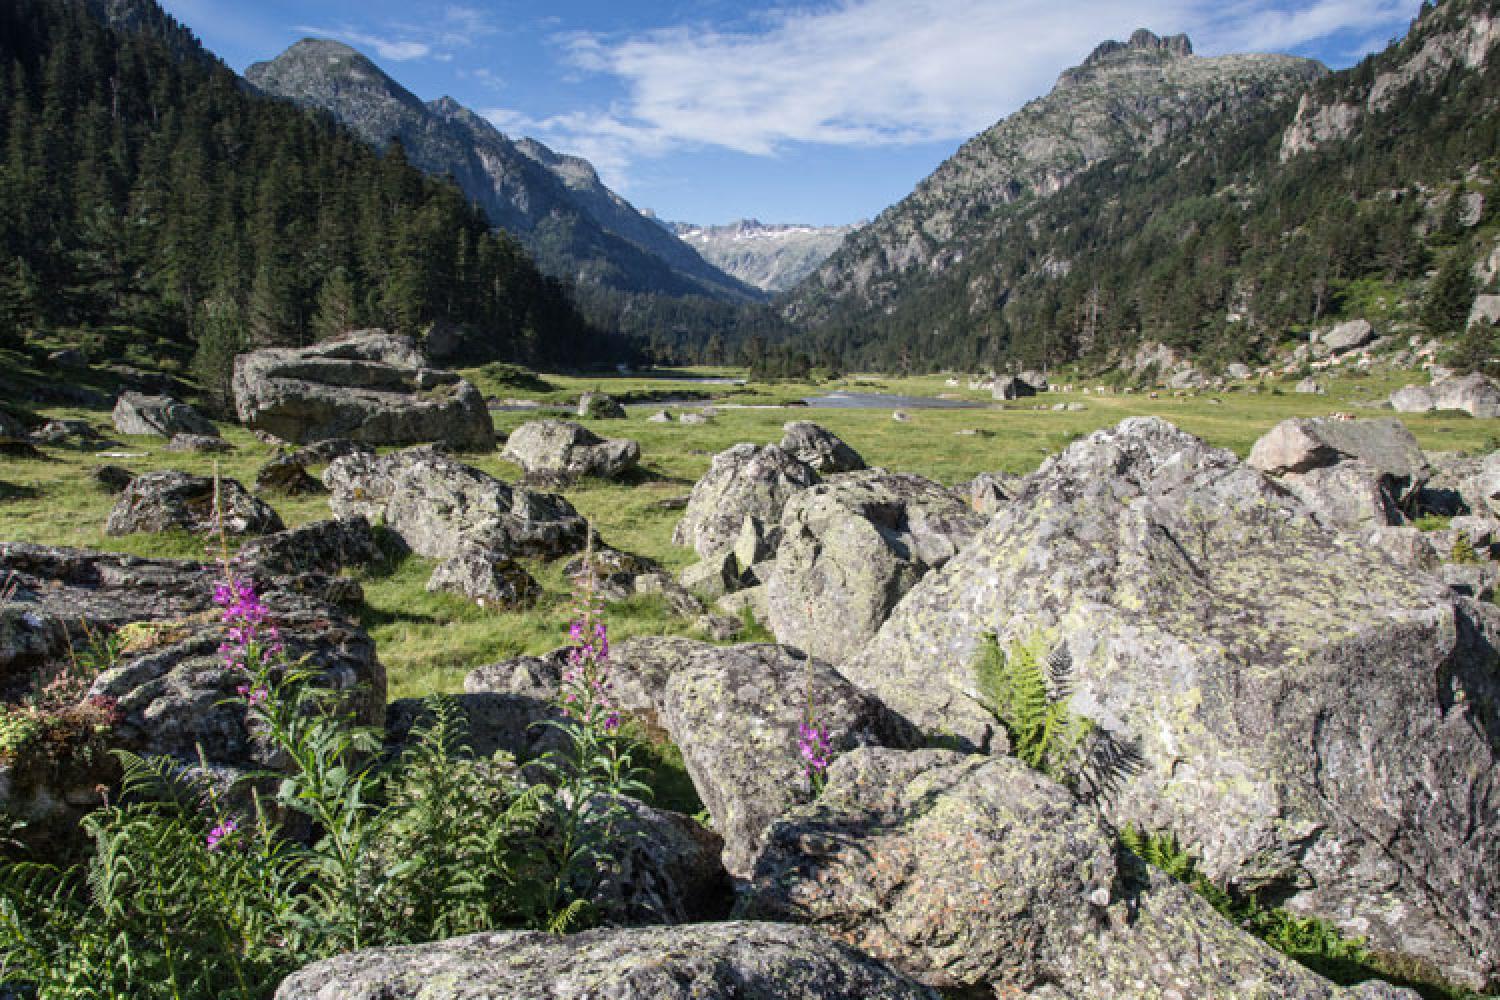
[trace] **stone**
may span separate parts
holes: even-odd
[[[694,412],[684,412],[679,418],[679,422],[684,425],[699,426],[706,425],[711,422],[711,417],[708,413]]]
[[[784,435],[780,445],[782,450],[808,466],[820,475],[861,470],[867,467],[865,461],[856,451],[835,435],[818,425],[808,421],[794,421],[784,424]]]
[[[1169,375],[1166,382],[1167,388],[1175,390],[1201,389],[1207,385],[1207,380],[1203,373],[1195,368],[1188,367],[1177,370]]]
[[[589,538],[588,524],[565,498],[512,486],[431,448],[417,447],[383,456],[353,455],[334,460],[324,472],[323,483],[331,489],[330,504],[336,517],[364,516],[396,533],[413,552],[429,559],[447,560],[473,544],[510,558],[555,558],[583,551]]]
[[[172,436],[167,445],[167,450],[174,452],[201,453],[227,453],[234,450],[233,445],[219,437],[195,434],[189,434],[179,433]]]
[[[1324,394],[1326,391],[1320,382],[1313,378],[1309,377],[1301,380],[1296,384],[1294,392],[1301,394]]]
[[[1252,369],[1248,365],[1239,362],[1235,362],[1228,365],[1225,370],[1226,377],[1236,380],[1247,380],[1253,377]]]
[[[1475,373],[1459,377],[1454,377],[1435,382],[1431,388],[1435,410],[1460,410],[1478,418],[1491,418],[1500,416],[1500,384],[1487,376]]]
[[[1482,513],[1488,510],[1481,475],[1484,458],[1459,452],[1425,452],[1432,473],[1420,494],[1419,503],[1421,512],[1450,517],[1475,512]],[[1496,478],[1495,486],[1500,489],[1500,478]]]
[[[765,585],[758,585],[725,595],[714,602],[714,607],[725,614],[742,620],[747,611],[756,622],[764,624],[768,619],[768,602]]]
[[[747,516],[744,521],[731,550],[739,567],[748,568],[774,557],[774,550],[767,542],[765,526],[753,517]]]
[[[1020,373],[1019,378],[1037,393],[1044,393],[1049,391],[1049,380],[1045,373],[1034,370],[1025,370]]]
[[[576,411],[577,416],[589,419],[622,419],[628,416],[623,406],[609,395],[597,392],[586,392],[581,395]]]
[[[463,713],[469,750],[478,758],[488,758],[497,753],[506,753],[518,760],[531,760],[549,750],[563,749],[566,739],[547,723],[557,721],[562,717],[549,702],[522,694],[503,692],[476,691],[448,696]],[[426,698],[406,698],[393,701],[387,706],[385,716],[385,745],[394,751],[410,744],[413,732],[431,721],[431,708]]]
[[[1363,319],[1355,319],[1339,324],[1320,337],[1320,341],[1332,354],[1341,354],[1368,344],[1376,338],[1375,331],[1369,322]]]
[[[551,475],[569,481],[588,476],[603,479],[616,479],[638,466],[641,452],[637,442],[626,439],[604,440],[583,426],[571,421],[549,419],[525,423],[511,433],[504,450],[504,457],[520,466],[529,475]]]
[[[813,929],[758,922],[725,922],[682,926],[592,930],[564,936],[518,931],[488,932],[421,945],[360,951],[317,962],[285,979],[275,994],[276,1000],[647,1000],[769,1000],[777,996],[803,1000],[939,1000],[931,991]]]
[[[707,600],[713,600],[739,589],[746,584],[746,572],[731,549],[727,549],[707,557],[698,563],[685,568],[679,575],[678,580],[683,587]]]
[[[1116,851],[1115,838],[1093,811],[1063,788],[1013,758],[964,755],[948,751],[860,748],[834,760],[823,795],[778,817],[769,830],[736,916],[807,923],[935,987],[1009,998],[1047,982],[1063,997],[1341,998],[1343,991],[1230,924],[1186,887]]]
[[[673,422],[673,416],[666,410],[659,410],[646,418],[647,422],[656,423],[669,423]]]
[[[873,697],[857,688],[827,664],[776,645],[701,646],[674,663],[659,697],[660,722],[680,749],[693,783],[725,841],[724,862],[730,873],[741,877],[749,873],[760,837],[775,818],[792,805],[810,799],[810,789],[798,750],[798,726],[806,721],[809,702],[836,753],[864,745],[915,747],[917,734]]]
[[[960,496],[967,496],[971,509],[978,514],[985,517],[991,516],[1009,502],[1021,477],[1000,473],[983,473],[955,489]]]
[[[283,530],[284,525],[276,512],[233,479],[215,479],[173,471],[160,471],[135,476],[122,492],[108,518],[105,533],[113,536],[181,530],[196,534],[214,534],[222,528],[229,536],[260,535]]]
[[[1398,562],[1427,573],[1437,573],[1441,559],[1428,534],[1410,525],[1397,526],[1374,526],[1367,537],[1372,547],[1380,550]]]
[[[38,445],[57,446],[97,441],[101,435],[86,421],[62,419],[48,421],[27,436],[31,442]],[[0,429],[0,436],[19,436],[19,426],[16,435],[11,435]],[[202,438],[202,440],[219,442],[218,438]]]
[[[244,706],[229,702],[245,675],[227,668],[218,647],[225,640],[220,612],[212,597],[223,571],[217,566],[16,543],[0,543],[0,560],[16,589],[9,604],[27,626],[25,644],[11,644],[0,627],[0,671],[36,669],[71,661],[72,643],[90,635],[123,638],[115,664],[95,678],[88,696],[113,700],[121,718],[108,737],[111,746],[140,754],[170,756],[189,763],[197,760],[200,746],[208,763],[247,771],[278,766],[269,748],[246,729]],[[245,570],[265,604],[292,661],[303,659],[327,687],[346,693],[347,707],[361,724],[378,723],[385,701],[386,679],[369,636],[341,611],[312,594],[305,580],[269,575],[253,565]],[[27,793],[12,784],[12,806]]]
[[[1328,467],[1318,467],[1303,473],[1288,473],[1279,477],[1278,482],[1301,500],[1320,521],[1330,527],[1361,531],[1383,526],[1401,525],[1407,522],[1397,495],[1398,488],[1376,468],[1358,459],[1349,459]]]
[[[293,455],[285,455],[273,459],[258,470],[255,478],[254,489],[256,493],[272,493],[287,496],[303,496],[324,494],[328,491],[321,481],[307,472],[305,465]]]
[[[432,573],[426,586],[428,592],[443,591],[460,594],[487,608],[521,609],[533,606],[542,593],[541,587],[522,566],[503,554],[477,544],[464,547],[438,565]]]
[[[995,730],[973,667],[984,636],[1044,641],[1069,662],[1070,707],[1137,760],[1099,805],[1113,825],[1170,831],[1200,852],[1207,876],[1240,888],[1269,888],[1296,913],[1320,916],[1375,948],[1424,961],[1475,987],[1495,980],[1500,944],[1500,815],[1487,806],[1499,793],[1495,712],[1500,709],[1500,611],[1456,597],[1428,574],[1396,563],[1357,534],[1327,529],[1294,497],[1233,456],[1154,418],[1133,418],[1083,439],[1047,461],[960,554],[917,584],[859,656],[841,665],[844,674],[912,723],[981,749]]]
[[[1037,391],[1028,383],[1017,376],[1002,376],[995,380],[992,391],[992,398],[999,400],[1013,400],[1035,396]]]
[[[1403,413],[1424,413],[1432,411],[1437,404],[1430,388],[1426,386],[1409,385],[1392,392],[1388,402],[1395,411]]]
[[[144,436],[149,435],[170,438],[177,434],[191,434],[216,437],[220,434],[214,424],[191,407],[168,396],[153,396],[133,391],[128,391],[121,394],[116,401],[112,416],[115,429],[119,434]]]
[[[911,419],[910,415],[901,410],[894,410],[891,415],[893,420],[900,423],[905,423],[910,421]]]
[[[766,584],[770,627],[778,640],[836,664],[855,654],[875,633],[900,599],[927,573],[951,560],[984,523],[956,494],[923,477],[875,470],[854,474],[808,488],[790,497],[782,515],[776,563]]]
[[[493,427],[481,394],[469,383],[451,372],[429,368],[410,338],[367,329],[304,348],[276,348],[253,351],[237,357],[232,381],[238,417],[248,427],[300,445],[329,438],[345,438],[373,445],[401,445],[438,440],[458,449],[487,450],[493,446]]]
[[[1488,453],[1482,461],[1474,489],[1483,502],[1483,508],[1475,508],[1476,510],[1487,509],[1489,513],[1500,516],[1500,451]]]
[[[1388,489],[1397,507],[1411,510],[1431,474],[1431,469],[1413,434],[1398,419],[1348,420],[1295,418],[1281,422],[1256,441],[1246,462],[1252,467],[1275,477],[1329,468],[1354,459],[1362,462],[1380,478],[1382,486]]]
[[[346,568],[369,566],[381,560],[382,555],[369,522],[364,517],[317,521],[251,539],[241,547],[238,556],[246,564],[256,566],[266,572],[284,575],[312,573],[334,576]]]
[[[123,492],[135,477],[135,473],[120,466],[107,464],[93,468],[90,473],[90,478],[109,494],[116,494]]]
[[[695,485],[687,507],[674,532],[674,544],[693,547],[700,557],[706,558],[732,546],[747,517],[755,517],[773,548],[779,539],[773,536],[785,503],[791,495],[816,483],[820,477],[811,468],[776,445],[739,444],[714,456],[709,470]]]
[[[694,628],[709,639],[716,642],[729,642],[739,637],[743,627],[739,618],[711,612],[701,615],[694,623]]]
[[[661,567],[654,560],[607,547],[600,546],[593,549],[591,560],[594,578],[593,584],[597,593],[607,601],[623,600],[635,593],[635,580],[642,575],[659,572]],[[581,554],[565,563],[563,573],[567,579],[576,581],[582,576],[585,566],[585,555]]]
[[[635,578],[634,583],[634,591],[637,595],[658,596],[664,599],[673,614],[683,617],[692,617],[701,612],[704,603],[694,594],[666,573],[648,573]]]
[[[368,444],[341,438],[329,438],[308,444],[290,453],[286,458],[308,468],[320,465],[326,465],[340,458],[350,455],[363,455],[374,457],[375,449]]]
[[[1480,295],[1475,298],[1465,325],[1467,328],[1483,321],[1492,325],[1500,325],[1500,295]]]
[[[638,800],[622,796],[596,798],[599,807],[613,810],[614,864],[609,868],[591,898],[605,924],[631,926],[658,924],[679,925],[728,917],[733,897],[732,884],[721,862],[723,839],[689,816],[653,807]]]

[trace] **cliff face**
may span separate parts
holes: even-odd
[[[1060,190],[1088,166],[1103,159],[1143,152],[1212,118],[1240,113],[1302,90],[1327,71],[1316,61],[1277,55],[1194,56],[1186,36],[1160,37],[1141,29],[1126,42],[1105,41],[1080,65],[1061,74],[1054,89],[970,140],[904,199],[850,238],[818,271],[797,289],[787,309],[789,318],[818,323],[836,303],[882,308],[902,293],[902,275],[916,271],[941,272],[963,257],[966,248],[992,237],[994,212],[1017,201],[1045,197]]]
[[[796,225],[771,225],[750,218],[721,226],[700,226],[674,222],[670,227],[679,239],[690,246],[709,262],[737,279],[771,293],[786,291],[794,287],[815,270],[838,248],[848,234],[860,228],[861,224],[827,227]]]
[[[634,292],[708,296],[730,302],[758,299],[759,292],[718,270],[601,183],[591,165],[579,158],[560,155],[531,139],[513,141],[481,117],[448,96],[426,104],[354,49],[330,40],[304,39],[270,62],[257,63],[246,70],[246,79],[261,91],[327,111],[375,146],[399,139],[410,162],[431,175],[450,175],[497,225],[507,230],[533,253],[544,270],[564,279]]]

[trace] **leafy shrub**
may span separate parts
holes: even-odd
[[[1451,522],[1451,517],[1433,514],[1424,514],[1413,522],[1414,527],[1421,532],[1429,532],[1447,530]]]

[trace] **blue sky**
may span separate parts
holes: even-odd
[[[629,2],[554,0],[550,3],[396,0],[161,0],[165,8],[239,72],[307,35],[338,38],[362,50],[423,100],[449,95],[487,116],[509,135],[528,135],[592,161],[609,184],[638,206],[673,220],[715,224],[752,216],[766,222],[844,223],[871,217],[904,195],[966,139],[1050,88],[1060,71],[1082,60],[1098,42],[1146,27],[1160,34],[1187,32],[1200,56],[1251,51],[1293,52],[1342,68],[1404,33],[1420,0],[860,0],[756,6],[722,0]]]

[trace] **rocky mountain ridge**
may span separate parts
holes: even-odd
[[[823,227],[791,224],[765,224],[755,219],[740,219],[726,225],[706,226],[677,222],[663,224],[681,240],[718,268],[748,284],[772,293],[790,290],[818,268],[842,243],[845,237],[867,223]]]
[[[1235,115],[1298,92],[1327,71],[1313,60],[1277,55],[1194,56],[1186,36],[1162,38],[1142,29],[1125,42],[1103,42],[1080,66],[1062,72],[1054,89],[967,142],[909,195],[847,241],[794,295],[786,311],[794,320],[816,324],[828,314],[830,302],[845,301],[880,308],[895,299],[902,274],[921,271],[941,272],[962,259],[967,248],[988,238],[996,211],[1016,202],[1055,194],[1087,167],[1106,158],[1142,153],[1213,118]]]
[[[533,139],[513,140],[449,96],[424,103],[360,52],[337,41],[303,38],[273,60],[250,65],[244,77],[262,92],[327,111],[373,145],[383,146],[398,138],[408,161],[435,177],[450,175],[493,221],[520,240],[548,273],[567,280],[633,292],[705,296],[726,301],[753,301],[760,293],[722,273],[603,185],[587,161],[556,153]]]

